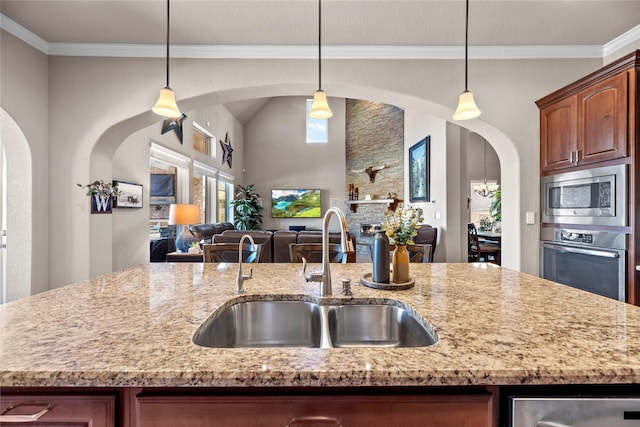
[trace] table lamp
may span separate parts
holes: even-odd
[[[200,209],[198,205],[186,204],[171,204],[169,214],[169,225],[183,225],[183,228],[178,235],[175,242],[177,250],[184,253],[188,252],[189,248],[193,242],[196,242],[195,237],[189,229],[188,225],[200,223]]]

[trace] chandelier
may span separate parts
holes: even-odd
[[[486,149],[487,143],[485,139],[484,144],[484,176],[482,184],[473,185],[473,191],[483,197],[488,197],[494,195],[499,189],[499,184],[488,184],[486,177]]]

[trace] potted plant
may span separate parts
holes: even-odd
[[[260,201],[260,195],[253,191],[254,185],[250,184],[251,185],[244,186],[238,185],[236,188],[235,200],[231,201],[231,203],[234,207],[235,211],[234,224],[238,230],[260,230],[262,222],[262,216],[261,212],[263,208]]]
[[[490,214],[494,222],[494,228],[496,232],[499,232],[501,227],[501,189],[499,189],[491,196],[493,200],[490,206]]]

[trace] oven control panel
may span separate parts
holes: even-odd
[[[562,230],[560,234],[560,240],[570,242],[588,244],[593,244],[593,234],[581,233],[575,232],[571,232],[566,230]]]

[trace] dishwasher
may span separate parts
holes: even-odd
[[[640,398],[622,397],[569,397],[565,398],[557,397],[550,398],[532,397],[511,397],[511,422],[510,427],[640,427]]]

